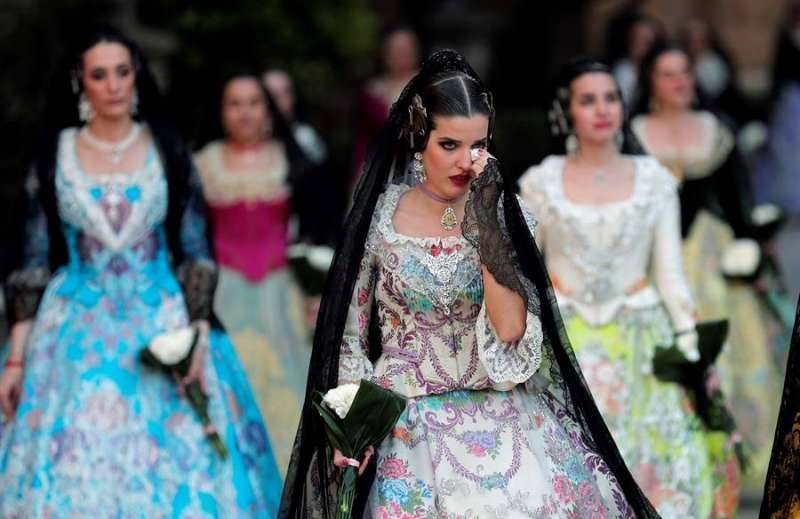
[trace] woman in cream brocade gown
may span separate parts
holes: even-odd
[[[407,407],[389,436],[381,443],[360,482],[354,517],[381,519],[500,517],[509,519],[567,517],[654,517],[653,511],[625,467],[576,368],[569,345],[563,342],[556,311],[547,297],[547,280],[532,240],[533,225],[502,178],[498,163],[487,151],[494,113],[491,99],[470,67],[453,51],[440,51],[431,56],[400,97],[367,164],[329,279],[319,318],[327,328],[318,327],[309,377],[309,393],[366,378],[407,397]],[[331,517],[340,478],[332,453],[312,407],[307,405],[287,478],[279,518]]]
[[[752,284],[724,279],[722,272],[722,258],[732,246],[749,242],[755,249],[756,245],[752,240],[754,226],[750,216],[749,182],[738,158],[733,135],[712,113],[692,110],[693,82],[686,54],[678,47],[659,45],[644,59],[642,81],[647,82],[640,107],[658,108],[633,118],[632,128],[644,148],[667,167],[681,185],[681,206],[684,241],[683,251],[684,263],[700,321],[728,319],[730,324],[729,339],[717,363],[721,382],[749,454],[750,466],[743,476],[743,489],[758,494],[763,485],[780,395],[781,368],[773,360],[776,336],[782,336],[782,325],[772,316]]]
[[[694,306],[682,268],[677,183],[655,159],[628,154],[635,151],[635,143],[626,128],[619,89],[605,65],[589,60],[578,60],[564,66],[558,80],[553,110],[569,116],[556,118],[557,135],[570,135],[578,145],[569,147],[566,156],[554,155],[528,170],[519,181],[521,195],[539,218],[536,239],[544,254],[569,337],[588,384],[632,474],[663,518],[730,517],[735,514],[738,477],[727,435],[708,431],[698,416],[684,387],[661,381],[653,373],[653,356],[657,347],[669,347],[675,342],[688,358],[697,357]],[[618,149],[617,135],[623,135],[622,152]]]

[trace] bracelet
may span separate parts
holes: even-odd
[[[8,368],[18,368],[22,369],[24,366],[23,361],[19,360],[10,359],[5,362],[5,367]]]

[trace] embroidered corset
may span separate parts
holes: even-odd
[[[623,201],[598,205],[575,203],[567,198],[563,189],[564,156],[546,158],[541,165],[530,168],[520,179],[521,195],[539,217],[539,226],[536,238],[545,255],[548,269],[560,304],[572,306],[593,326],[611,321],[622,306],[639,307],[653,306],[663,300],[677,329],[686,329],[694,324],[692,300],[682,267],[679,213],[676,183],[666,170],[650,157],[635,157],[635,183],[632,195]]]
[[[69,259],[64,280],[58,288],[59,295],[76,297],[84,305],[92,305],[104,297],[110,306],[109,311],[123,313],[132,301],[142,301],[151,306],[159,305],[165,292],[173,296],[181,291],[169,265],[163,225],[167,209],[167,185],[155,147],[151,145],[143,168],[129,173],[108,175],[89,175],[82,170],[77,157],[76,146],[77,129],[71,128],[62,131],[58,149],[56,183],[59,212],[64,223],[69,253]]]
[[[358,380],[370,376],[382,385],[410,397],[462,389],[480,389],[492,386],[498,389],[510,389],[515,384],[524,382],[536,372],[541,360],[542,329],[537,317],[529,316],[526,334],[518,346],[502,344],[496,337],[483,306],[483,285],[477,251],[462,237],[417,238],[400,234],[393,228],[392,219],[400,198],[409,188],[405,186],[391,186],[378,202],[353,296],[343,339],[339,371],[339,382]],[[367,356],[369,321],[375,317],[380,327],[382,354],[373,368]]]

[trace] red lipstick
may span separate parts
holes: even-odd
[[[448,178],[455,186],[462,187],[468,185],[472,178],[472,176],[468,174],[461,174],[463,175],[452,176]]]

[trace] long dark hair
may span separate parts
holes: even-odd
[[[269,117],[272,121],[271,138],[280,141],[283,145],[290,165],[289,182],[293,185],[300,182],[310,166],[310,163],[294,138],[290,124],[280,111],[272,94],[264,87],[259,74],[250,68],[241,68],[227,75],[221,80],[217,89],[220,106],[224,95],[224,91],[231,82],[238,79],[247,79],[255,82],[264,101]],[[216,139],[223,138],[225,134],[219,111],[211,111],[209,115],[213,114],[213,132],[211,138]]]
[[[633,115],[647,114],[651,112],[651,105],[653,98],[653,75],[658,61],[663,55],[674,52],[682,54],[687,60],[691,68],[692,64],[692,59],[688,51],[682,44],[665,39],[659,39],[646,54],[641,63],[638,73],[638,93],[634,107]],[[704,97],[698,88],[696,80],[694,90],[695,96],[694,109],[702,109],[708,106]],[[690,73],[694,76],[694,71],[690,69]]]
[[[66,243],[58,218],[54,178],[59,135],[63,129],[81,125],[78,109],[78,100],[83,87],[80,81],[84,53],[95,45],[105,42],[122,44],[129,51],[135,71],[135,86],[138,96],[138,120],[147,124],[162,159],[169,186],[169,209],[166,220],[167,240],[175,263],[179,264],[183,259],[183,249],[180,243],[180,230],[183,211],[190,197],[192,165],[190,152],[184,142],[179,136],[166,110],[159,90],[144,55],[138,46],[113,27],[106,25],[101,25],[82,32],[69,51],[65,54],[52,79],[43,115],[43,122],[32,166],[39,182],[40,199],[47,217],[50,240],[49,259],[51,270],[67,261]]]
[[[409,123],[403,133],[404,138],[409,140],[409,150],[414,151],[421,151],[427,144],[427,140],[431,132],[435,127],[435,116],[457,116],[470,117],[477,114],[486,115],[489,119],[489,133],[486,137],[491,137],[494,118],[494,110],[491,96],[476,79],[460,72],[442,72],[431,77],[430,82],[422,88],[417,96],[412,100],[409,113]]]
[[[623,138],[620,152],[627,154],[644,154],[643,148],[631,130],[627,110],[623,101],[621,89],[609,66],[605,63],[591,57],[579,56],[566,63],[560,68],[553,81],[552,98],[549,114],[549,119],[552,137],[551,154],[562,155],[566,153],[566,138],[575,131],[570,111],[572,93],[572,83],[581,76],[591,73],[601,73],[606,75],[614,82],[623,112],[621,130]]]
[[[313,393],[330,390],[338,384],[340,350],[349,309],[377,202],[389,185],[407,172],[412,152],[426,139],[419,131],[428,130],[436,110],[452,110],[456,113],[466,113],[464,107],[492,112],[491,97],[474,71],[456,51],[444,50],[435,53],[425,61],[419,73],[410,81],[397,101],[370,152],[327,281],[320,308],[309,372],[305,403],[292,457],[287,473],[279,517],[285,519],[298,519],[314,516],[331,517],[339,484],[322,423],[311,404]],[[655,512],[636,484],[623,461],[584,381],[566,335],[542,258],[535,245],[514,192],[514,180],[503,177],[502,182],[503,215],[522,276],[528,281],[532,291],[525,294],[528,311],[538,314],[546,338],[543,345],[552,361],[553,391],[558,390],[582,431],[586,441],[603,459],[622,488],[624,500],[632,507],[631,516],[656,517]],[[375,464],[371,464],[358,482],[360,499],[352,516],[360,517],[375,474]],[[370,360],[378,358],[382,351],[381,341],[374,332],[376,325],[374,311],[367,343]],[[437,104],[436,96],[451,88],[454,99]],[[431,105],[420,103],[425,111],[416,106],[424,97]]]

